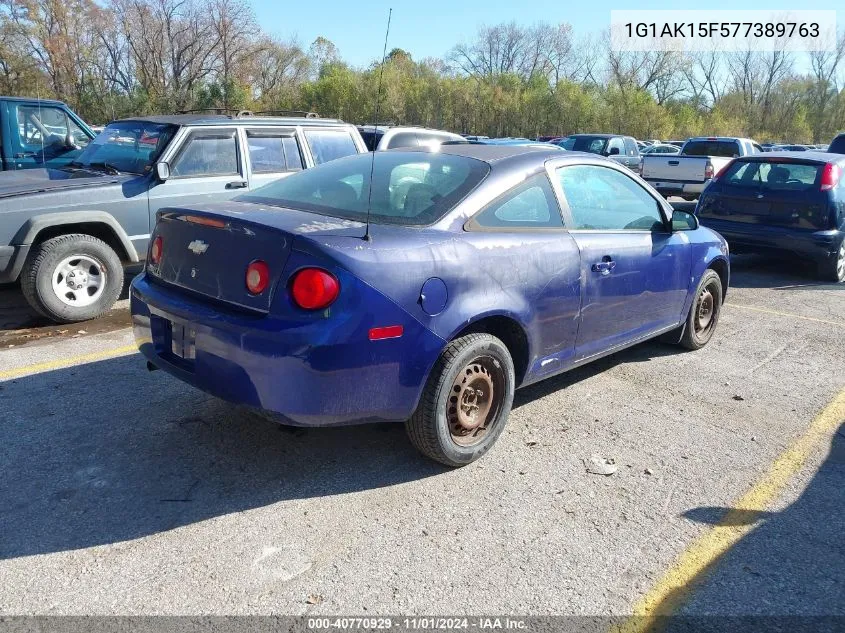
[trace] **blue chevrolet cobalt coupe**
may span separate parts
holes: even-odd
[[[483,455],[502,433],[517,389],[656,336],[694,350],[708,343],[717,325],[730,274],[727,243],[690,214],[675,211],[641,179],[618,163],[595,155],[529,147],[470,145],[381,152],[340,159],[292,175],[225,204],[163,209],[158,215],[145,270],[131,285],[131,309],[136,339],[149,363],[215,396],[273,414],[285,422],[300,425],[327,425],[379,421],[405,421],[411,442],[427,456],[453,467],[467,464]]]

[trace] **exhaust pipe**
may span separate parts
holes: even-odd
[[[146,366],[149,372],[150,372],[158,370],[160,369],[150,361],[147,361]]]

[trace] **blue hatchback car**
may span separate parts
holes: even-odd
[[[845,188],[841,176],[845,167],[845,155],[807,151],[799,154],[788,152],[774,152],[738,158],[727,165],[706,187],[696,207],[696,213],[703,224],[716,230],[728,240],[734,252],[776,252],[790,254],[815,262],[821,279],[837,282],[845,282]]]
[[[323,425],[405,420],[410,439],[427,456],[453,467],[471,462],[487,451],[503,431],[516,389],[659,335],[694,350],[708,343],[716,327],[729,278],[728,245],[718,234],[699,226],[693,215],[675,211],[641,179],[617,163],[595,155],[538,148],[466,144],[442,146],[439,150],[394,150],[336,160],[273,183],[229,203],[160,210],[145,269],[131,284],[131,310],[137,343],[150,364],[225,400],[269,411],[296,425]]]

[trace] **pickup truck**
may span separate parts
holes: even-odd
[[[648,183],[664,196],[679,196],[686,200],[696,200],[713,177],[734,158],[760,153],[763,149],[751,139],[728,137],[694,137],[685,142],[679,155],[644,155],[640,167],[640,174]]]
[[[58,169],[35,169],[0,173],[0,284],[19,280],[26,300],[35,311],[56,322],[75,322],[93,318],[108,310],[118,298],[124,286],[123,266],[145,260],[157,211],[162,208],[224,201],[300,170],[341,157],[368,151],[356,127],[341,121],[303,116],[258,116],[245,112],[230,116],[199,114],[142,117],[111,122],[74,161]]]
[[[59,101],[0,96],[0,171],[17,170],[46,167],[57,168],[77,159],[84,149],[96,135],[67,105]]]

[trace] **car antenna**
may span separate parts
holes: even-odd
[[[392,14],[392,8],[390,8],[388,18],[381,61],[376,99],[375,114],[375,121],[379,121],[380,103],[383,73],[386,55],[386,50]],[[368,186],[368,197],[365,234],[363,238],[366,241],[372,241],[369,231],[369,223],[373,184],[375,155],[376,155],[375,139],[378,126],[376,122],[376,129],[374,132],[374,144],[372,152],[370,179]]]

